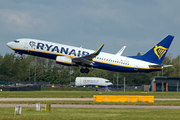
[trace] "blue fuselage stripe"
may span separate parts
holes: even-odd
[[[147,69],[137,68],[139,69],[128,67],[122,66],[118,66],[110,64],[108,64],[100,62],[95,62],[95,65],[96,63],[98,67],[94,66],[97,68],[104,69],[112,71],[125,72],[147,72],[158,71],[161,69]],[[14,50],[20,53],[32,55],[38,56],[51,59],[56,60],[57,55],[58,56],[62,56],[62,54],[55,53],[51,53],[47,52],[47,53],[42,51],[42,52],[32,50],[34,51],[32,51],[28,50],[30,51],[24,50],[18,50],[16,49]],[[68,64],[62,63],[59,64],[67,65]],[[66,56],[65,54],[64,56]]]

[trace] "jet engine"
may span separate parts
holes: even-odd
[[[56,63],[66,65],[71,66],[72,62],[72,58],[63,56],[57,56],[56,59]]]

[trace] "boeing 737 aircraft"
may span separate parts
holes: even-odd
[[[17,39],[12,42],[7,42],[7,46],[14,50],[15,52],[21,55],[26,54],[48,58],[56,60],[56,63],[69,66],[83,66],[80,70],[81,73],[88,73],[89,71],[88,67],[97,68],[114,71],[119,72],[146,72],[159,71],[164,67],[168,67],[168,65],[161,65],[162,62],[167,52],[174,37],[170,35],[169,35],[165,38],[146,53],[144,55],[140,56],[129,56],[127,57],[121,56],[122,53],[125,48],[125,46],[116,54],[111,54],[103,52],[101,52],[102,49],[104,45],[103,43],[96,51],[87,49],[81,47],[77,47],[61,44],[45,41],[33,39],[26,39],[28,38],[21,39]]]

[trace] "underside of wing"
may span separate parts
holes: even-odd
[[[92,66],[93,64],[93,63],[92,59],[98,55],[99,55],[99,54],[101,51],[104,45],[103,43],[95,52],[89,55],[77,58],[73,58],[72,61],[73,62],[80,65],[87,65]]]

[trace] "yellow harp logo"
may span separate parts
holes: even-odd
[[[161,59],[161,58],[166,52],[168,48],[165,48],[161,46],[157,46],[157,44],[154,49],[155,54],[158,56],[159,60]]]

